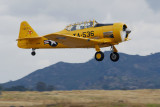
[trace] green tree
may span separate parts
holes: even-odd
[[[103,84],[102,89],[107,90],[110,88],[108,85],[104,85]]]
[[[23,86],[19,85],[20,86],[13,86],[9,88],[6,88],[3,90],[8,91],[27,91],[28,89]]]
[[[52,91],[57,89],[52,85],[48,85],[47,88],[46,92],[47,91]]]
[[[36,85],[36,90],[39,91],[46,91],[47,87],[45,83],[43,82],[38,82]]]
[[[3,88],[0,84],[0,91],[4,90],[3,89]]]

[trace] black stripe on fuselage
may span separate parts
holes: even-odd
[[[112,26],[114,24],[96,24],[95,27],[99,27],[106,26]]]

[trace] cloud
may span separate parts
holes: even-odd
[[[160,6],[160,1],[158,0],[146,0],[149,5],[153,10],[157,12],[158,11],[160,11],[160,7],[159,4]]]
[[[99,18],[103,19],[104,16],[105,18],[105,14],[102,14],[103,11],[102,8],[98,8],[96,4],[102,5],[102,7],[103,7],[107,6],[103,4],[102,3],[95,0],[86,0],[84,4],[84,1],[72,0],[68,1],[60,0],[59,1],[55,0],[51,1],[52,0],[45,0],[47,1],[41,0],[37,0],[31,1],[30,0],[26,2],[21,1],[17,1],[18,4],[22,4],[20,6],[14,5],[17,3],[13,2],[10,2],[11,5],[9,9],[8,13],[14,16],[18,16],[16,15],[23,17],[29,16],[31,17],[36,16],[36,17],[40,15],[45,15],[52,18],[56,19],[58,22],[58,20],[72,22],[72,23],[74,22],[87,20],[95,18]],[[38,6],[37,4],[38,1]]]
[[[6,82],[6,81],[18,79],[36,70],[55,63],[61,61],[78,63],[79,62],[84,62],[94,57],[95,49],[56,49],[50,50],[44,49],[40,50],[36,50],[37,54],[34,58],[30,54],[31,50],[18,49],[16,40],[19,34],[20,22],[24,20],[28,21],[35,31],[41,36],[50,33],[56,32],[61,30],[65,28],[65,26],[71,23],[79,22],[96,18],[100,22],[106,23],[119,22],[123,22],[127,24],[129,28],[131,28],[132,32],[130,36],[132,40],[121,44],[116,46],[120,52],[131,54],[136,54],[145,55],[156,52],[160,52],[160,49],[156,47],[160,45],[159,41],[160,37],[159,38],[160,30],[159,32],[160,24],[160,16],[158,8],[153,7],[154,3],[150,0],[115,0],[66,0],[29,0],[25,1],[19,0],[0,0],[0,23],[1,27],[0,32],[0,46],[1,52],[0,59],[1,59],[0,63],[1,67],[0,72],[0,82]],[[102,51],[110,50],[108,48],[103,48]],[[109,59],[109,57],[105,56]]]

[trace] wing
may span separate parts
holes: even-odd
[[[102,39],[93,39],[81,37],[77,37],[69,35],[54,33],[53,34],[49,34],[44,36],[46,38],[50,40],[52,40],[67,46],[70,47],[74,48],[79,47],[94,47],[96,45],[107,43],[111,42],[111,40],[107,39],[109,40],[104,39],[106,40]]]

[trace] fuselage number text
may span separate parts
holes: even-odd
[[[88,32],[76,33],[72,34],[75,36],[82,37],[90,37],[94,36],[94,31],[86,31]]]

